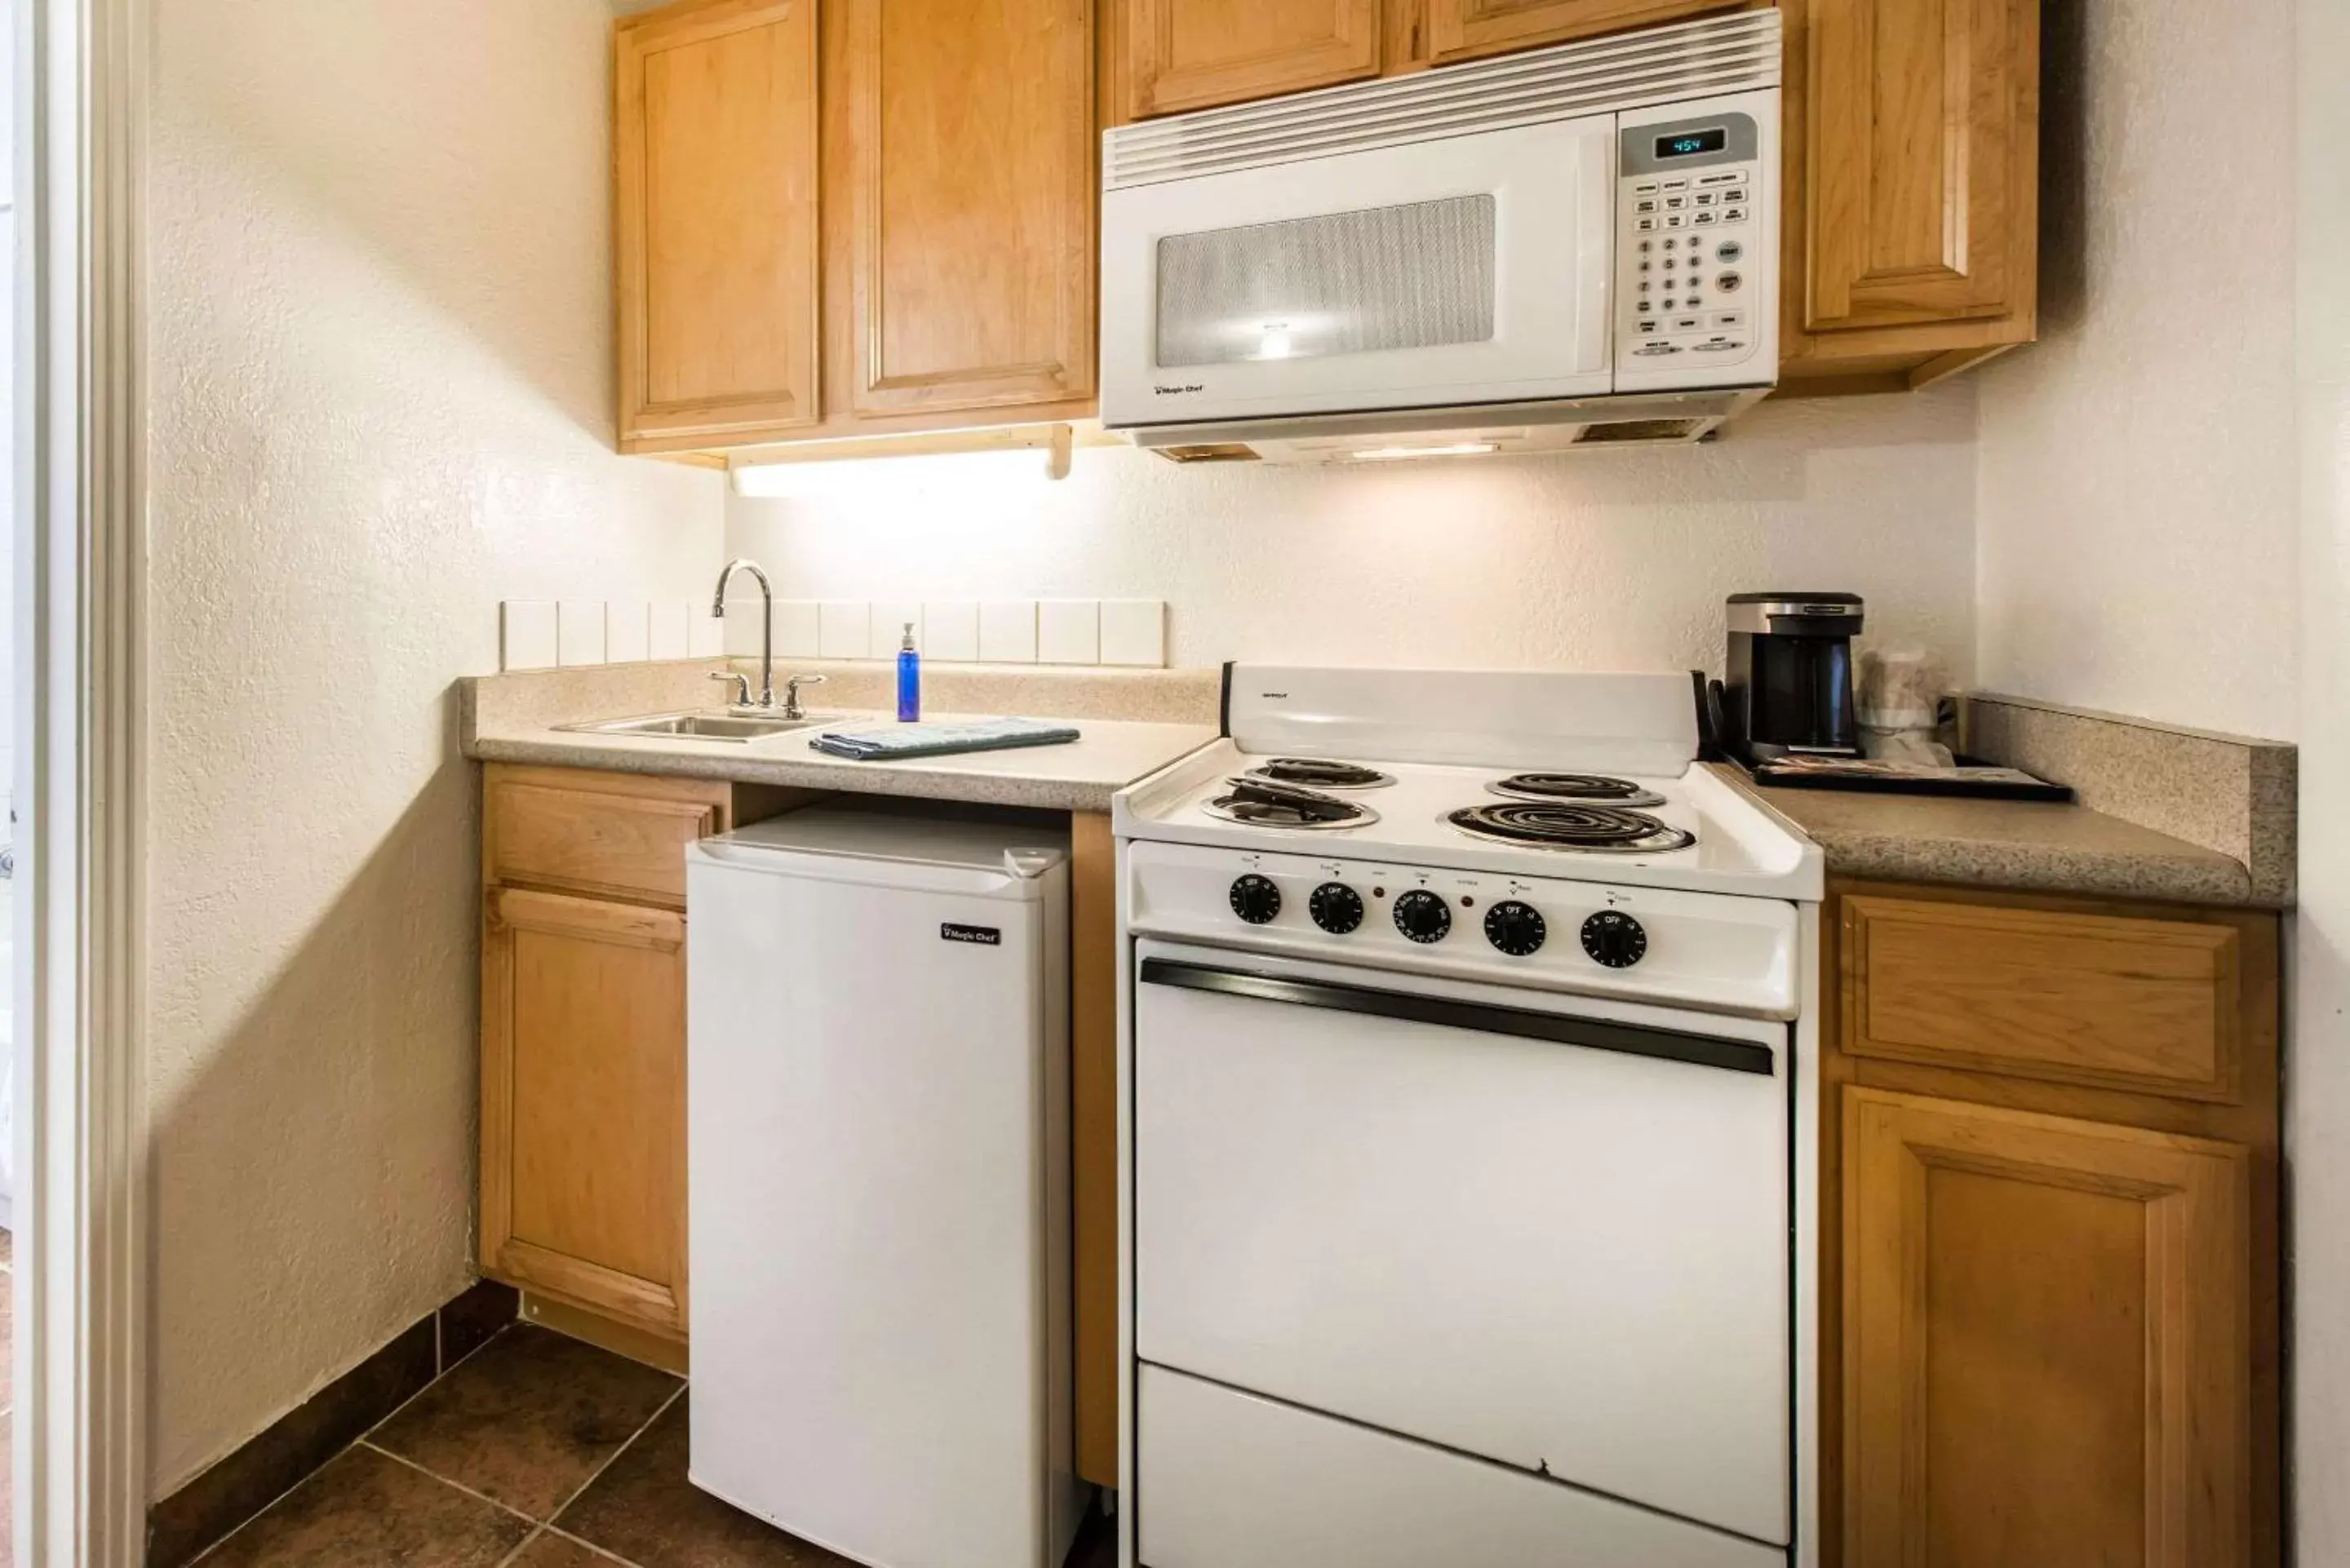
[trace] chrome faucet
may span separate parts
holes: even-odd
[[[774,600],[771,584],[765,572],[754,562],[747,558],[737,558],[729,562],[722,570],[712,602],[712,614],[713,618],[724,618],[727,588],[737,570],[747,570],[756,580],[764,599],[762,674],[759,707],[771,708],[775,705],[774,684]],[[743,685],[747,706],[747,680]]]
[[[800,687],[825,683],[827,678],[822,674],[796,674],[787,679],[783,711],[783,718],[796,720],[806,717],[806,711],[800,706],[799,692]]]

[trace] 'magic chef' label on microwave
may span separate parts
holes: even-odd
[[[949,941],[988,946],[1000,946],[1002,941],[1001,929],[966,925],[951,922],[942,922],[941,929],[941,939]]]

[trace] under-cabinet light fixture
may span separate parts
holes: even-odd
[[[837,470],[843,463],[889,458],[965,456],[988,452],[1034,462],[1041,455],[1044,476],[1054,481],[1068,476],[1076,445],[1125,444],[1092,427],[1083,431],[1065,423],[809,441],[736,452],[728,462],[734,493],[750,498],[776,498],[803,494],[823,486],[806,478],[816,466]]]
[[[1352,460],[1359,462],[1386,462],[1419,458],[1490,454],[1500,450],[1497,442],[1458,442],[1454,443],[1422,445],[1401,445],[1363,450],[1351,454]]]

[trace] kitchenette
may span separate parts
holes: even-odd
[[[388,1408],[352,1440],[515,1515],[514,1563],[858,1563],[872,1568],[1868,1568],[2078,1563],[2278,1568],[2285,1560],[2285,947],[2296,894],[2297,753],[2262,712],[2043,678],[2037,600],[1988,555],[2021,486],[1998,455],[2085,335],[2073,219],[2043,223],[2044,133],[2078,175],[2080,126],[2043,113],[2084,50],[2027,0],[1920,8],[1884,0],[682,0],[623,7],[611,27],[612,452],[709,492],[668,576],[516,573],[496,582],[495,650],[449,694],[478,857],[478,1161],[469,1291],[487,1348],[440,1360],[402,1397],[463,1413],[432,1449]],[[451,1391],[520,1345],[660,1386],[545,1498],[504,1491],[500,1393]],[[156,1504],[158,1563],[270,1561],[303,1475],[225,1483],[267,1431]],[[682,1523],[628,1532],[598,1490],[657,1451]]]

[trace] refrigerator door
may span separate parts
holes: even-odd
[[[1046,1568],[1060,1562],[1076,1521],[1068,1428],[1066,1102],[1066,867],[1054,848],[1007,862],[1005,829],[877,829],[812,811],[697,847],[689,862],[689,1122],[692,1480],[796,1535],[879,1568]]]

